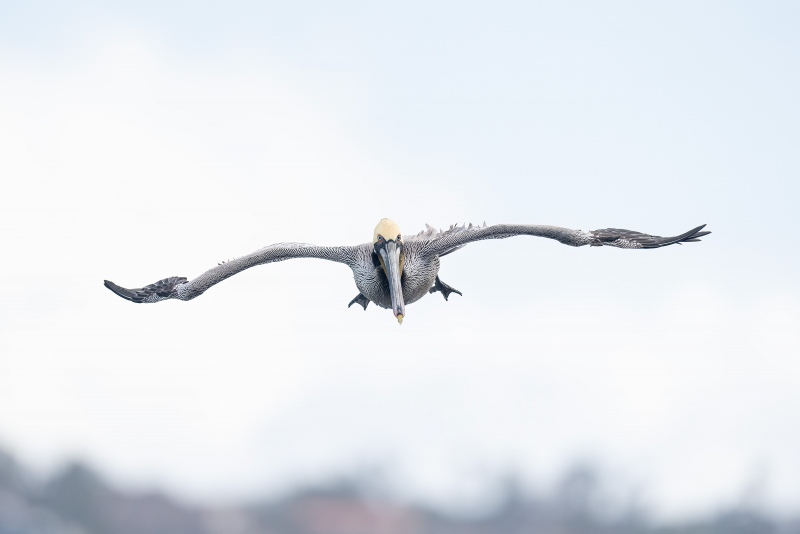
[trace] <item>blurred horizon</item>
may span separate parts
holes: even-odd
[[[139,534],[255,534],[280,532],[287,534],[374,533],[393,534],[467,532],[474,534],[493,532],[548,532],[638,534],[658,533],[709,534],[788,534],[800,532],[800,513],[780,515],[764,510],[760,484],[747,489],[738,500],[691,517],[663,519],[653,512],[642,488],[633,488],[622,496],[610,475],[589,464],[576,464],[565,469],[553,484],[534,486],[511,473],[495,473],[482,479],[488,489],[482,500],[467,508],[445,509],[395,493],[381,468],[367,468],[285,488],[280,495],[254,497],[242,502],[188,502],[156,488],[123,489],[111,483],[92,466],[74,459],[47,476],[35,475],[5,451],[0,448],[0,534],[66,533],[121,534],[129,532]]]

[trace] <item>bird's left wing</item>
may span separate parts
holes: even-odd
[[[431,228],[411,238],[416,242],[421,253],[425,255],[436,255],[441,256],[455,251],[471,242],[488,239],[501,239],[521,235],[525,235],[549,238],[571,246],[608,246],[637,249],[656,248],[678,243],[698,241],[700,237],[712,233],[708,231],[702,231],[704,224],[680,235],[672,237],[661,237],[629,230],[611,228],[591,231],[583,231],[554,226],[538,225],[511,225],[501,224],[490,226],[452,226],[446,231],[436,231]]]
[[[358,247],[347,246],[339,247],[329,247],[298,243],[280,243],[265,247],[245,256],[221,263],[190,281],[184,277],[170,277],[140,288],[130,289],[124,288],[106,280],[104,285],[119,296],[136,303],[149,303],[169,299],[190,300],[200,295],[212,286],[244,270],[254,266],[297,258],[318,258],[346,264],[352,267],[358,260]]]

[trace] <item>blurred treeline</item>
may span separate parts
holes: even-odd
[[[699,519],[672,524],[655,524],[635,505],[611,507],[596,471],[584,467],[570,470],[548,494],[535,497],[526,494],[513,479],[500,480],[501,496],[491,510],[477,516],[451,515],[426,506],[392,499],[370,488],[369,482],[360,477],[297,491],[281,499],[229,507],[193,506],[180,503],[161,493],[131,493],[111,487],[101,476],[86,465],[73,462],[45,481],[37,479],[9,455],[0,451],[0,534],[513,534],[530,533],[553,534],[800,534],[800,520],[778,520],[750,506],[742,505]]]

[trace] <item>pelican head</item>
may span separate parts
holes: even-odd
[[[401,325],[404,315],[404,302],[401,281],[405,256],[401,233],[399,227],[393,220],[383,218],[375,228],[373,238],[374,250],[383,268],[389,283],[393,313]]]

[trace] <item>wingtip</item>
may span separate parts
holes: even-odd
[[[712,233],[711,231],[707,231],[703,230],[707,225],[708,224],[702,224],[693,230],[691,238],[694,239],[698,239],[698,241],[700,237],[703,237]]]
[[[135,298],[135,294],[131,291],[116,284],[108,280],[104,280],[104,286],[120,297],[133,302],[139,302]]]
[[[694,234],[702,230],[706,225],[707,224],[703,224],[699,226],[694,228],[688,232],[685,233],[689,234]]]
[[[683,242],[695,242],[700,241],[700,238],[705,236],[711,234],[711,231],[702,231],[707,225],[703,224],[687,232],[681,236],[677,236],[679,237],[678,243]]]

